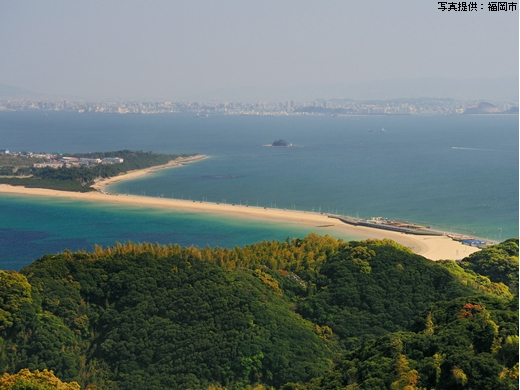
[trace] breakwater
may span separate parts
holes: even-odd
[[[426,226],[423,226],[406,222],[402,222],[383,218],[374,218],[370,220],[357,218],[333,216],[328,216],[337,219],[345,223],[356,226],[361,226],[374,228],[393,231],[417,235],[427,235],[440,236],[444,235],[444,232],[432,229]]]
[[[373,218],[369,220],[365,219],[348,217],[333,215],[329,215],[329,218],[333,218],[350,225],[367,227],[415,235],[442,236],[447,236],[455,241],[459,241],[464,244],[481,248],[499,243],[495,241],[482,239],[471,236],[458,234],[432,229],[428,226],[420,225],[403,221],[390,220],[382,217]]]

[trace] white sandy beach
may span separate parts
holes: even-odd
[[[195,156],[184,157],[180,157],[174,160],[170,161],[166,164],[143,169],[131,171],[121,175],[109,178],[98,180],[92,187],[101,192],[104,192],[106,187],[107,186],[116,182],[133,179],[144,176],[161,169],[177,167],[184,165],[188,163],[204,159],[209,156],[203,155],[193,155]]]
[[[160,169],[182,165],[188,162],[203,159],[207,156],[195,156],[193,157],[173,161],[165,165],[131,172],[120,176],[99,181],[93,186],[100,192],[90,192],[84,193],[22,187],[0,184],[0,193],[16,194],[45,197],[52,197],[128,205],[136,205],[202,213],[258,220],[264,220],[289,225],[295,224],[301,227],[306,227],[318,233],[325,228],[328,232],[338,232],[338,237],[343,235],[365,239],[391,239],[421,255],[431,260],[449,259],[454,260],[461,259],[479,250],[475,248],[464,245],[445,236],[419,236],[365,227],[349,225],[323,214],[297,211],[204,202],[119,194],[110,194],[103,192],[106,186],[117,181],[132,179]]]

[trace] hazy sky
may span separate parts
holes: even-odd
[[[393,79],[435,77],[459,79],[490,78],[519,78],[519,11],[489,12],[485,1],[484,9],[472,12],[441,12],[435,0],[312,0],[200,0],[136,1],[124,0],[52,1],[0,0],[0,83],[43,93],[105,98],[109,97],[182,99],[194,96],[207,96],[247,87],[286,91],[307,86],[330,86]]]

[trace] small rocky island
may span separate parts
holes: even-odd
[[[292,147],[292,143],[288,143],[286,140],[280,139],[275,141],[269,146],[278,147]]]

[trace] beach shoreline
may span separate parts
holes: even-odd
[[[158,197],[159,198],[133,195],[105,193],[104,189],[107,185],[123,180],[133,179],[157,170],[182,165],[188,161],[184,160],[173,165],[174,161],[162,166],[139,170],[115,177],[96,182],[97,191],[83,193],[54,190],[50,189],[30,188],[0,184],[0,194],[25,195],[43,197],[60,198],[110,204],[144,206],[179,211],[210,214],[218,216],[274,222],[289,226],[294,225],[307,228],[319,234],[321,229],[326,229],[328,234],[334,232],[341,236],[355,237],[361,239],[390,239],[431,260],[459,260],[479,250],[453,240],[446,236],[419,236],[361,226],[354,226],[346,224],[325,214],[300,211],[276,209],[260,207],[174,199]],[[207,156],[193,156],[199,160]]]
[[[94,184],[90,186],[100,192],[105,192],[106,187],[117,182],[135,179],[139,177],[145,176],[156,171],[168,168],[172,168],[182,166],[188,163],[208,158],[208,155],[193,155],[195,156],[183,157],[179,157],[165,164],[142,169],[134,170],[125,173],[117,176],[96,180]]]

